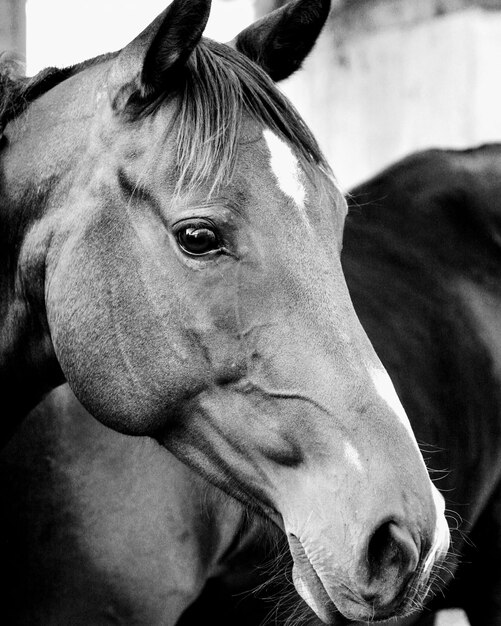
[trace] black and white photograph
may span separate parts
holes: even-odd
[[[501,0],[0,0],[0,595],[0,625],[4,626],[501,626]]]

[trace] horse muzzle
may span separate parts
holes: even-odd
[[[306,532],[304,541],[291,532],[286,532],[293,559],[293,580],[298,593],[324,623],[339,626],[352,621],[376,621],[407,615],[424,602],[427,596],[436,571],[446,556],[449,546],[449,530],[443,514],[443,498],[433,486],[437,512],[436,525],[431,541],[420,533],[413,531],[403,522],[385,519],[378,524],[359,542],[349,549],[339,550],[326,548],[326,533],[322,533],[319,541],[312,540]]]

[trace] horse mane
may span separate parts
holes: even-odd
[[[212,190],[230,179],[234,169],[244,113],[267,127],[291,145],[306,166],[319,166],[330,174],[330,169],[315,139],[298,113],[263,70],[246,57],[226,45],[204,38],[197,46],[181,71],[175,86],[171,85],[153,102],[131,102],[127,109],[136,117],[150,115],[165,101],[176,99],[178,103],[176,140],[177,190],[197,186],[208,180],[213,181]],[[54,87],[89,67],[115,58],[120,53],[111,53],[65,68],[46,68],[32,78],[21,77],[8,63],[0,63],[0,133],[6,124],[26,110],[29,104]]]
[[[0,134],[8,123],[23,113],[32,102],[68,78],[89,67],[113,57],[118,53],[104,54],[77,64],[63,68],[49,67],[42,70],[33,77],[25,77],[24,72],[24,64],[17,55],[4,51],[0,56]]]
[[[23,99],[21,94],[24,86],[22,77],[23,75],[23,65],[21,59],[12,53],[4,52],[0,54],[0,132],[11,119],[16,116],[16,111],[21,108],[21,103]]]

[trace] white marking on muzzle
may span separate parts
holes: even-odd
[[[270,164],[271,170],[277,181],[279,187],[282,192],[294,201],[300,212],[302,218],[309,224],[305,210],[305,205],[306,193],[305,188],[301,181],[301,169],[297,158],[289,146],[269,129],[264,129],[262,133],[270,153]]]
[[[432,491],[436,512],[436,524],[434,536],[434,542],[429,554],[424,564],[423,571],[429,574],[436,560],[441,561],[446,555],[450,545],[450,531],[444,514],[445,508],[445,499],[433,484]]]
[[[363,466],[360,459],[360,455],[356,448],[349,442],[344,442],[344,453],[347,460],[358,470],[362,472],[363,470]]]

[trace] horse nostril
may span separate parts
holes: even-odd
[[[418,548],[409,530],[395,522],[390,521],[382,524],[373,534],[368,545],[367,557],[371,580],[383,580],[389,577],[405,580],[407,576],[416,570],[419,562],[419,553]]]

